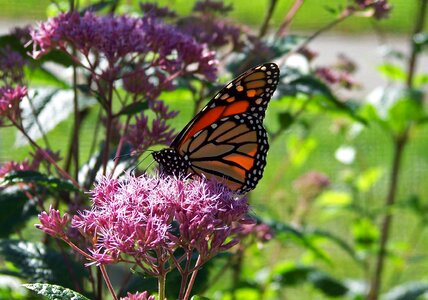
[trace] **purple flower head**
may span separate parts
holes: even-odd
[[[41,224],[34,225],[39,229],[52,236],[62,238],[60,237],[65,237],[69,221],[69,217],[66,212],[61,218],[59,211],[54,209],[50,207],[48,212],[44,211],[38,215]]]
[[[23,68],[25,64],[25,61],[19,53],[14,51],[8,46],[0,49],[0,79],[6,84],[22,83],[23,77],[24,76],[23,72]]]
[[[171,10],[167,7],[159,7],[157,3],[152,3],[146,2],[148,3],[140,3],[140,9],[145,13],[143,14],[148,15],[152,17],[161,18],[173,18],[177,17],[177,14],[173,11]]]
[[[174,130],[167,124],[167,120],[176,116],[179,113],[175,111],[168,111],[168,107],[161,101],[149,101],[149,107],[155,112],[156,116],[150,121],[148,117],[142,113],[140,116],[136,116],[136,123],[130,125],[125,135],[125,139],[132,147],[134,151],[143,152],[153,145],[162,144],[170,144],[175,136]]]
[[[24,46],[31,38],[30,33],[32,26],[30,25],[25,25],[27,26],[19,27],[15,27],[10,31],[11,35],[15,36]]]
[[[243,45],[242,36],[242,29],[238,26],[234,25],[223,19],[209,18],[201,16],[191,16],[180,19],[178,25],[183,31],[192,36],[199,42],[207,44],[211,48],[213,49],[225,46],[231,44],[234,50],[240,49]]]
[[[7,116],[12,119],[16,119],[20,112],[19,108],[19,104],[23,98],[27,95],[27,88],[19,85],[14,88],[9,86],[0,87],[0,116]]]
[[[194,12],[199,12],[203,14],[218,14],[225,15],[234,9],[232,5],[226,5],[222,2],[224,1],[206,0],[199,0],[195,5],[193,9]]]
[[[372,16],[377,19],[387,18],[391,10],[391,6],[388,2],[388,0],[354,0],[360,10],[361,9],[365,10],[367,9],[371,9],[371,12],[370,16]]]
[[[154,253],[162,253],[167,256],[178,247],[182,247],[186,251],[191,251],[195,248],[205,260],[220,251],[226,250],[238,242],[237,238],[229,241],[233,232],[233,224],[241,222],[248,211],[248,204],[246,198],[236,199],[233,193],[223,185],[198,177],[193,180],[159,176],[150,177],[146,175],[138,177],[127,175],[120,179],[103,178],[91,192],[92,203],[92,209],[83,211],[73,218],[72,226],[78,229],[92,244],[90,251],[95,263],[100,264],[114,263],[120,261],[124,254],[132,256],[135,260],[152,265],[158,258]],[[174,223],[178,224],[179,234],[174,229]]]
[[[204,45],[198,43],[190,36],[178,30],[173,26],[162,23],[159,19],[148,16],[137,18],[125,15],[119,16],[110,15],[106,16],[97,16],[90,12],[86,12],[84,16],[80,16],[78,12],[71,12],[62,14],[41,24],[31,32],[33,47],[33,57],[38,58],[53,49],[60,49],[67,52],[70,46],[74,46],[83,56],[89,59],[89,54],[93,54],[97,57],[105,58],[108,62],[109,68],[113,68],[117,64],[123,65],[129,60],[146,66],[150,65],[172,74],[179,72],[185,72],[188,65],[197,64],[191,73],[198,73],[205,76],[209,79],[215,79],[216,68],[214,53],[208,51]],[[156,57],[145,62],[145,58],[150,53],[155,53]]]

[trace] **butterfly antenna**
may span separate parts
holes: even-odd
[[[152,154],[150,152],[149,154],[145,156],[142,160],[137,163],[138,164],[129,171],[133,174],[134,174],[137,167],[146,159]],[[144,170],[144,174],[145,173],[150,165],[153,164],[154,160],[147,166],[148,167]],[[148,151],[152,152],[155,150],[145,150]]]
[[[149,168],[155,161],[156,160],[152,160],[145,169],[144,172],[145,174]]]

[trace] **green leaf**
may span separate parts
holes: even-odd
[[[413,41],[416,47],[416,49],[418,52],[422,51],[422,49],[428,45],[428,32],[419,32],[413,36]]]
[[[386,130],[396,135],[401,135],[410,125],[420,123],[425,117],[422,104],[423,94],[420,90],[397,87],[389,87],[387,88],[376,88],[368,97],[368,103],[362,110],[362,114],[377,122]]]
[[[279,234],[286,234],[285,238],[288,242],[291,237],[295,242],[300,244],[308,250],[312,252],[316,257],[322,260],[326,263],[331,264],[330,258],[316,245],[315,245],[311,239],[311,236],[301,229],[296,228],[287,224],[282,223],[278,222],[270,222],[269,225],[276,233],[279,239],[285,239]]]
[[[399,81],[403,82],[405,81],[407,77],[406,73],[403,69],[396,65],[392,64],[383,64],[377,67],[378,71],[382,74],[387,78],[395,81]]]
[[[363,192],[367,192],[371,187],[373,187],[376,182],[380,179],[383,174],[383,169],[379,167],[374,167],[366,170],[359,175],[356,182],[356,185],[359,191]]]
[[[12,184],[20,182],[21,183],[34,183],[40,186],[46,187],[52,191],[79,191],[70,181],[54,177],[49,176],[49,177],[37,171],[32,171],[29,170],[25,171],[14,171],[9,173],[4,176],[4,182]]]
[[[428,73],[421,73],[423,74],[418,74],[414,77],[414,81],[413,82],[416,87],[420,87],[425,85],[428,84]]]
[[[120,115],[134,115],[139,113],[143,111],[148,109],[148,103],[146,102],[136,102],[128,105],[121,109],[121,111],[117,114]]]
[[[3,260],[10,263],[20,271],[15,275],[30,282],[38,282],[43,283],[47,282],[71,288],[75,287],[75,283],[82,286],[83,277],[87,277],[87,272],[81,263],[77,263],[71,259],[72,257],[49,248],[42,244],[19,240],[0,240],[0,254],[3,258]]]
[[[375,245],[379,238],[379,230],[371,220],[365,218],[363,219],[359,219],[352,225],[352,229],[351,231],[356,242],[358,247],[365,249],[367,249]]]
[[[346,192],[330,190],[331,191],[326,191],[321,194],[317,199],[317,205],[320,205],[321,207],[330,208],[348,207],[352,202],[352,198],[350,194]]]
[[[281,130],[285,130],[289,128],[294,122],[294,117],[291,113],[287,112],[282,112],[278,114],[278,117]]]
[[[30,68],[26,66],[24,69],[25,74],[25,78],[28,78],[31,84],[31,86],[50,86],[57,87],[63,89],[67,89],[71,87],[66,83],[67,82],[61,80],[56,76],[41,66],[37,68]]]
[[[82,9],[80,13],[82,16],[87,12],[98,12],[104,9],[114,5],[118,2],[116,1],[118,0],[112,1],[101,0],[101,1],[95,3],[87,6]]]
[[[273,278],[278,282],[279,282],[283,285],[290,286],[294,286],[306,282],[308,278],[310,273],[316,270],[314,267],[310,266],[299,265],[293,262],[288,262],[288,261],[276,265],[272,273]]]
[[[348,288],[344,284],[338,280],[322,272],[312,272],[309,276],[308,281],[315,285],[313,286],[323,292],[326,296],[335,297],[342,296],[348,292]]]
[[[24,128],[30,137],[34,140],[36,140],[56,127],[61,122],[67,119],[74,110],[74,106],[73,102],[74,96],[74,91],[71,89],[61,89],[53,87],[42,87],[31,91],[35,93],[35,95],[31,97],[31,104],[27,101],[21,103],[22,115]],[[82,111],[87,108],[93,106],[97,102],[92,98],[83,96],[79,96],[79,111]],[[25,145],[29,142],[22,134],[18,132],[16,138],[16,142],[19,147]]]
[[[48,299],[55,300],[61,299],[66,300],[90,300],[82,295],[70,289],[62,287],[63,286],[48,284],[36,283],[34,284],[24,284],[23,286],[31,290],[36,292],[40,295],[46,296]]]
[[[395,287],[388,292],[382,298],[382,299],[387,300],[415,300],[420,299],[420,295],[421,296],[427,292],[428,292],[428,283],[426,282],[409,282]]]
[[[34,201],[30,201],[23,191],[14,187],[8,187],[0,190],[0,237],[3,238],[7,237],[18,229],[24,226],[27,221],[33,216],[37,215],[36,204]]]
[[[290,94],[295,96],[299,93],[306,95],[311,98],[311,102],[316,104],[320,109],[333,111],[343,113],[355,120],[361,123],[367,123],[364,119],[357,115],[356,115],[353,107],[338,100],[336,96],[332,92],[329,87],[317,78],[313,76],[309,75],[302,75],[295,79],[290,81],[286,88],[286,91],[280,87],[280,91],[281,90],[287,94]]]
[[[196,296],[192,296],[191,299],[192,300],[211,300],[207,297],[200,296],[198,295],[194,295]]]

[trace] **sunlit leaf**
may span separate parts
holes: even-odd
[[[407,76],[405,71],[400,67],[396,65],[392,64],[383,64],[379,66],[378,67],[378,71],[382,74],[387,78],[391,80],[404,82],[406,80]]]
[[[379,230],[375,224],[370,220],[366,218],[361,218],[353,223],[351,231],[353,235],[354,239],[357,244],[357,246],[363,249],[368,249],[374,245],[378,240],[380,235]]]
[[[42,295],[46,297],[51,300],[56,300],[60,299],[69,300],[89,300],[89,299],[78,293],[70,289],[61,286],[49,284],[36,283],[34,284],[24,284],[23,286],[33,291],[37,292],[37,294]]]
[[[361,173],[358,177],[356,183],[358,190],[362,192],[366,192],[380,179],[383,174],[383,169],[379,167],[374,167],[366,170]]]
[[[414,77],[414,81],[413,82],[416,87],[420,87],[424,85],[428,84],[428,74],[426,73],[421,73],[423,74],[418,74]]]
[[[318,205],[325,208],[337,208],[348,207],[352,202],[352,198],[350,194],[346,192],[331,190],[330,190],[323,192],[317,199],[317,205]]]

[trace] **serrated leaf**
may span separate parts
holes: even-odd
[[[61,253],[49,248],[42,244],[19,240],[0,240],[0,254],[4,261],[12,263],[14,267],[21,271],[16,275],[30,282],[48,283],[57,284],[66,287],[74,288],[75,281],[82,286],[82,279],[87,276],[86,269],[80,264],[73,261],[70,256],[67,257],[66,253]]]
[[[30,201],[23,191],[17,188],[13,187],[8,187],[0,190],[0,237],[3,238],[7,237],[21,227],[33,216],[37,215],[36,204],[32,201]]]
[[[146,102],[134,102],[136,103],[132,103],[121,109],[121,111],[117,114],[120,115],[134,115],[139,113],[143,111],[148,109],[148,103]]]
[[[34,183],[38,185],[46,187],[53,191],[79,191],[70,181],[54,177],[49,176],[49,177],[37,171],[26,170],[28,171],[14,171],[9,173],[4,176],[4,181],[11,184],[19,182],[30,183]]]
[[[381,299],[388,300],[417,300],[421,296],[427,292],[428,292],[428,283],[426,282],[409,282],[395,287],[385,294],[383,298]]]
[[[312,283],[314,287],[321,291],[326,295],[331,297],[335,297],[342,296],[348,292],[348,288],[344,284],[338,280],[322,272],[312,272],[308,277],[308,281]]]
[[[42,295],[52,300],[90,300],[82,295],[70,289],[62,287],[63,286],[48,284],[36,283],[34,284],[24,284],[23,286],[31,290],[36,292],[40,295]]]

